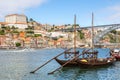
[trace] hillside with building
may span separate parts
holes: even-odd
[[[9,14],[11,15],[6,15],[5,18],[4,22],[0,22],[0,46],[1,48],[6,47],[15,48],[18,43],[20,44],[20,47],[34,47],[38,48],[49,47],[73,47],[73,33],[74,29],[73,28],[73,24],[66,24],[58,25],[42,24],[38,22],[31,18],[29,20],[28,17],[26,15],[20,14]],[[78,23],[76,26],[78,30],[77,31],[77,47],[89,47],[91,44],[91,27],[80,27]],[[100,41],[100,42],[105,43],[109,43],[120,42],[119,34],[120,35],[119,29],[111,31],[109,34],[104,35]],[[94,35],[96,35],[105,30],[108,28],[110,27],[108,26],[109,27],[103,26],[104,27],[98,26],[96,26],[94,31]],[[116,34],[116,38],[115,36]]]

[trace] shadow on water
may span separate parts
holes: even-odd
[[[58,78],[55,80],[106,80],[108,76],[108,75],[105,74],[107,73],[109,69],[107,69],[111,67],[106,67],[91,69],[82,69],[78,67],[71,67],[73,68],[69,67],[66,67],[60,70],[60,71],[55,73],[54,76],[54,77]]]

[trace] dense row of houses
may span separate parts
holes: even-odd
[[[55,35],[51,33],[49,33],[46,31],[50,29],[49,28],[51,29],[52,27],[48,25],[43,25],[33,20],[28,22],[28,18],[24,15],[18,14],[12,14],[10,15],[5,16],[5,20],[4,22],[0,22],[0,29],[1,31],[3,27],[8,27],[8,25],[11,29],[13,26],[18,29],[16,30],[20,33],[12,33],[10,30],[7,34],[6,32],[5,35],[0,35],[0,47],[6,47],[11,46],[9,47],[13,47],[17,46],[15,44],[19,42],[20,44],[21,42],[21,46],[24,47],[39,47],[54,46],[60,46],[64,44],[63,42],[65,41],[62,41],[66,39],[61,38],[56,39],[58,40],[51,39],[53,38],[51,37]],[[40,34],[43,36],[36,36],[38,37],[30,36],[25,36],[28,35],[27,31],[31,32],[29,31],[33,32],[32,35],[36,34]],[[7,32],[7,30],[4,31]],[[30,31],[29,29],[30,27]],[[49,36],[50,34],[51,36]],[[30,34],[31,36],[31,33]]]
[[[16,43],[21,43],[21,47],[34,47],[38,48],[49,47],[55,47],[53,46],[57,47],[68,46],[64,44],[67,42],[67,39],[60,37],[62,38],[54,39],[50,38],[52,37],[44,36],[32,37],[28,37],[24,36],[27,35],[23,32],[18,33],[20,34],[13,34],[12,37],[9,35],[1,35],[0,38],[0,45],[1,49],[3,47],[9,47],[13,48],[16,47]]]
[[[26,15],[20,14],[13,14],[5,16],[5,20],[4,22],[0,22],[0,29],[1,31],[4,27],[8,27],[11,28],[15,27],[15,30],[19,33],[12,33],[11,31],[14,31],[13,28],[10,32],[10,29],[9,31],[5,30],[5,35],[0,35],[0,46],[2,47],[6,46],[10,46],[15,47],[15,45],[17,42],[21,43],[21,46],[24,47],[44,47],[57,46],[55,47],[63,46],[65,47],[69,45],[73,40],[73,36],[72,32],[66,32],[62,30],[67,29],[73,29],[73,25],[69,24],[61,25],[57,25],[41,24],[37,22],[32,19],[29,20]],[[84,41],[83,39],[82,43],[90,43],[91,41],[91,27],[83,27],[85,28],[81,28],[82,32],[84,35]],[[105,28],[107,27],[96,27],[95,30],[94,34],[98,34],[96,33],[101,32]],[[104,42],[108,42],[109,40],[107,39],[105,40],[104,41]],[[81,27],[77,24],[76,27],[79,28]],[[78,45],[79,43],[79,39],[78,39],[77,43]],[[40,35],[36,37],[34,35]]]

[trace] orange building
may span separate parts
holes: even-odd
[[[25,37],[25,32],[20,32],[19,37]]]

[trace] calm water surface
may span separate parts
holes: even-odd
[[[0,50],[0,80],[120,80],[120,62],[114,62],[116,63],[112,66],[104,68],[96,69],[88,69],[90,70],[85,69],[81,69],[76,67],[74,68],[63,68],[62,70],[58,71],[54,74],[52,75],[48,75],[47,73],[54,70],[55,69],[61,66],[55,61],[54,60],[52,61],[48,64],[39,70],[34,74],[32,74],[28,73],[41,65],[47,61],[52,58],[56,55],[64,51],[63,49],[40,49],[38,50],[32,50],[18,51],[14,51]],[[100,52],[99,57],[104,57],[109,56],[108,53],[109,53],[109,49],[98,49]],[[80,48],[79,50],[81,51]]]

